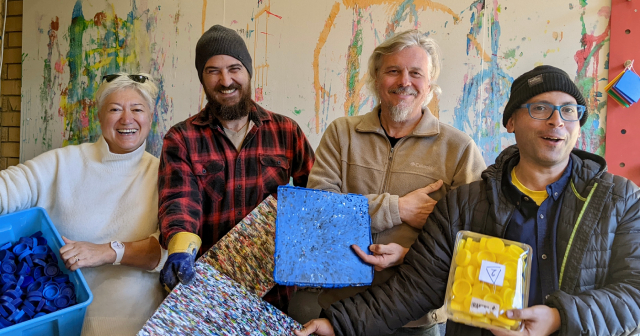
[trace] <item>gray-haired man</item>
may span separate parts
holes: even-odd
[[[435,83],[440,71],[440,56],[437,44],[418,30],[411,30],[395,35],[377,47],[369,60],[369,88],[378,98],[379,104],[373,111],[364,115],[337,119],[327,129],[316,152],[316,161],[309,177],[308,187],[342,193],[355,193],[367,195],[369,203],[374,244],[369,248],[374,254],[370,256],[354,247],[363,260],[375,266],[374,285],[382,283],[396,273],[395,265],[388,263],[387,256],[397,250],[406,250],[412,245],[438,200],[453,188],[478,180],[486,166],[479,150],[472,139],[461,131],[439,122],[426,106],[434,95],[441,90]],[[395,335],[439,335],[436,323],[445,321],[443,312],[434,310],[397,331]],[[364,291],[370,287],[349,287],[324,290],[319,296],[319,304],[326,309],[331,303]]]

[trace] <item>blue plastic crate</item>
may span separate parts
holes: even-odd
[[[41,231],[49,246],[58,255],[58,267],[69,275],[69,279],[75,286],[77,304],[6,328],[0,330],[0,335],[5,336],[72,336],[81,334],[82,328],[87,306],[92,302],[93,296],[80,270],[73,272],[68,271],[57,251],[64,245],[61,237],[53,225],[46,211],[40,207],[26,210],[6,215],[0,216],[0,245],[10,242],[17,242],[21,237],[29,236],[37,231]]]
[[[274,278],[277,284],[320,287],[369,286],[373,279],[373,267],[364,263],[350,247],[354,243],[369,254],[368,248],[371,243],[371,227],[368,209],[368,199],[362,195],[333,193],[326,191],[296,187],[279,186],[278,193],[276,225]]]

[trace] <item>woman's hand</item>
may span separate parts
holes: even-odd
[[[111,248],[109,243],[103,244],[95,244],[87,242],[75,241],[70,240],[63,236],[62,238],[66,245],[61,248],[59,252],[67,268],[72,271],[86,267],[95,267],[107,264],[112,264],[116,259],[116,252]]]

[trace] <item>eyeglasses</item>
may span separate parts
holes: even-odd
[[[586,109],[586,107],[582,105],[572,104],[567,104],[558,106],[547,103],[540,102],[536,103],[532,103],[521,105],[521,108],[527,108],[531,118],[538,120],[547,120],[551,118],[556,108],[559,112],[561,119],[565,121],[579,121],[583,115]]]
[[[149,79],[148,77],[141,75],[127,75],[130,79],[136,82],[141,83],[145,83],[145,81]],[[103,81],[111,82],[115,79],[124,75],[118,74],[112,74],[108,75],[104,75],[102,78]]]

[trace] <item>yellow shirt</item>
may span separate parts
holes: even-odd
[[[522,184],[517,178],[515,171],[515,167],[511,173],[512,182],[514,186],[524,194],[528,196],[539,206],[541,205],[544,200],[549,196],[546,190],[542,191],[536,191],[529,189]]]

